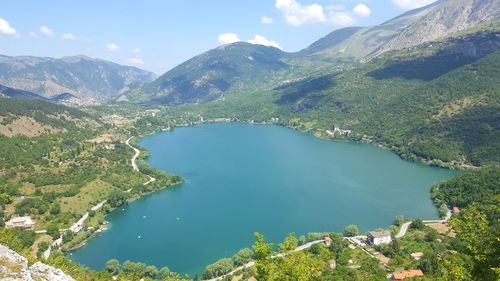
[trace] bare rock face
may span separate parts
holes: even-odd
[[[38,262],[28,267],[28,262],[26,258],[20,255],[7,247],[0,245],[0,280],[5,281],[75,281],[73,278],[65,274],[60,269],[56,269],[48,265]]]
[[[53,268],[53,267],[47,265],[40,262],[38,262],[30,266],[29,270],[31,274],[31,276],[34,280],[53,281],[74,281],[74,279],[64,273],[62,270]]]
[[[500,17],[500,1],[496,0],[448,0],[436,5],[425,15],[405,28],[373,54],[373,57],[388,51],[402,49],[416,46],[422,43],[437,40],[480,23],[488,21]]]

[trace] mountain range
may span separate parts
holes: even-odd
[[[267,90],[281,84],[300,79],[315,73],[335,70],[342,71],[370,61],[388,52],[396,50],[410,49],[425,43],[442,40],[461,31],[500,19],[500,2],[493,0],[441,0],[427,6],[407,12],[378,26],[370,27],[350,27],[337,30],[320,39],[306,48],[296,53],[286,53],[276,48],[240,42],[219,47],[197,56],[174,68],[152,82],[124,94],[123,99],[149,104],[174,104],[197,103],[220,99],[231,94]]]
[[[90,58],[85,56],[78,56],[58,58],[37,57],[27,56],[12,57],[0,55],[0,84],[9,87],[31,92],[46,98],[50,98],[64,93],[68,93],[78,98],[95,101],[96,104],[112,100],[122,93],[140,84],[153,81],[155,77],[153,73],[130,66],[125,66],[103,60]]]

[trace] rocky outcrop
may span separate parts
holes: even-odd
[[[0,280],[5,281],[75,281],[73,278],[67,275],[59,269],[56,269],[48,265],[38,262],[28,267],[28,262],[26,258],[20,255],[7,247],[0,245]]]
[[[500,2],[497,0],[447,0],[432,6],[426,14],[406,27],[397,35],[383,45],[373,54],[369,57],[373,57],[392,50],[398,50],[415,46],[440,39],[457,32],[471,27],[483,22],[486,22],[500,17]]]

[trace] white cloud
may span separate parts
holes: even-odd
[[[328,17],[330,22],[333,26],[339,27],[353,25],[356,20],[352,13],[348,11],[331,11],[328,13]]]
[[[54,36],[54,31],[49,28],[50,27],[45,26],[41,26],[40,29],[41,33],[45,35],[46,36],[50,37]]]
[[[64,34],[61,38],[64,40],[77,40],[78,38],[78,37],[71,33],[68,33]]]
[[[413,9],[425,6],[432,3],[436,1],[437,0],[392,0],[393,3],[400,8],[406,10]]]
[[[368,17],[371,15],[371,11],[369,7],[364,4],[360,3],[355,6],[353,10],[353,14],[360,17]]]
[[[246,42],[253,44],[257,44],[266,46],[270,46],[281,49],[279,45],[279,44],[274,41],[268,39],[261,35],[257,35],[259,34],[255,35],[254,39],[249,40]]]
[[[21,36],[17,33],[16,29],[11,26],[10,25],[7,21],[2,18],[0,18],[0,34],[9,35],[16,37],[20,37]]]
[[[223,33],[218,36],[218,41],[219,45],[222,45],[229,44],[241,41],[236,33]]]
[[[140,55],[142,51],[140,48],[134,48],[132,51],[132,53],[136,55]]]
[[[261,23],[264,24],[273,24],[274,22],[273,18],[266,16],[262,16],[261,19]]]
[[[138,58],[129,58],[128,60],[127,58],[127,63],[135,65],[145,65],[144,61],[142,59]]]
[[[30,32],[28,35],[32,38],[36,39],[37,37],[38,39],[38,35],[34,32]]]
[[[287,23],[293,26],[299,26],[303,24],[310,23],[314,23],[325,22],[326,18],[323,7],[320,5],[315,3],[310,5],[303,5],[294,0],[276,0],[275,7],[282,12],[284,16]]]
[[[109,50],[107,51],[115,51],[119,49],[120,47],[115,43],[109,43],[104,46]]]

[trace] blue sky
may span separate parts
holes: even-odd
[[[64,0],[41,1],[35,0],[4,1],[0,13],[0,54],[13,56],[26,55],[58,57],[83,54],[88,56],[110,60],[120,64],[133,65],[160,74],[194,56],[222,44],[241,40],[259,44],[272,45],[289,52],[298,51],[334,30],[346,26],[367,26],[379,24],[396,16],[407,10],[429,4],[435,0],[279,0],[255,0],[251,1],[217,0],[146,0],[140,1],[118,0]]]

